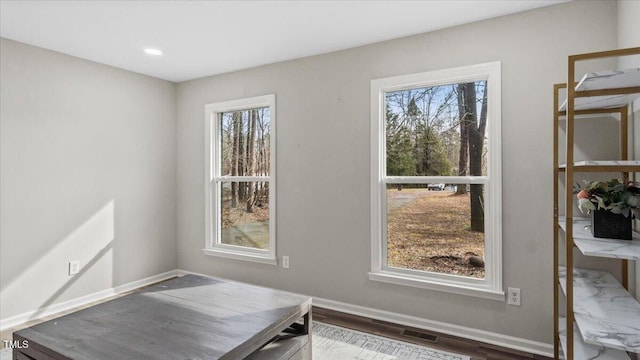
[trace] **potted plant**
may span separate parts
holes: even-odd
[[[583,186],[576,186],[578,202],[578,207],[581,212],[591,213],[591,231],[594,237],[622,239],[628,240],[632,239],[632,217],[640,218],[640,182],[631,181],[622,183],[616,179],[608,181],[585,181]]]

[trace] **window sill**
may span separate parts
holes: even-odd
[[[486,288],[481,288],[470,284],[438,281],[437,280],[386,271],[380,271],[378,272],[369,272],[369,280],[394,284],[399,285],[415,287],[434,290],[451,293],[499,301],[506,301],[505,294],[502,290],[494,290]]]
[[[203,251],[205,255],[212,256],[227,258],[231,259],[247,261],[264,264],[277,266],[277,258],[255,254],[250,254],[243,252],[223,249],[209,248],[205,248]]]

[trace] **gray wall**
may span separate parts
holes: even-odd
[[[8,40],[1,39],[0,126],[0,260],[2,267],[0,277],[0,311],[3,319],[165,272],[176,268],[175,155],[175,84],[102,65]],[[81,276],[67,276],[67,262],[71,260],[81,260]]]
[[[566,61],[569,54],[609,49],[617,46],[616,2],[578,1],[411,37],[182,83],[177,88],[177,162],[178,266],[184,269],[312,295],[328,299],[550,343],[552,333],[552,83],[566,81]],[[369,168],[369,87],[371,79],[491,61],[502,60],[504,285],[522,288],[522,307],[513,307],[501,302],[368,281],[367,274],[370,268]],[[205,256],[202,252],[204,245],[204,107],[207,103],[270,93],[277,94],[278,206],[277,225],[278,253],[291,256],[291,269]]]
[[[638,28],[638,17],[640,14],[640,2],[635,0],[618,0],[618,48],[639,47],[640,45],[640,31]],[[625,57],[620,59],[620,67],[625,68],[640,67],[640,56],[632,56],[630,57]]]

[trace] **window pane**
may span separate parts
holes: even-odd
[[[270,107],[265,107],[238,111],[221,113],[220,120],[221,168],[220,175],[225,176],[268,176],[270,165]]]
[[[219,184],[222,198],[221,225],[221,236],[220,243],[259,249],[269,249],[269,182],[223,182]]]
[[[387,186],[387,265],[392,267],[441,273],[478,278],[484,278],[484,228],[483,185],[417,184],[395,184]]]
[[[462,176],[471,175],[476,176],[487,175],[487,133],[486,129],[487,115],[486,97],[487,82],[483,80],[470,83],[452,84],[389,92],[385,92],[386,158],[387,176],[442,176],[457,175]]]

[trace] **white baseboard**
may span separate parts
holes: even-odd
[[[313,297],[313,305],[328,309],[379,320],[460,337],[529,353],[553,357],[553,345],[492,332],[421,318],[331,300]],[[160,274],[74,299],[25,313],[5,319],[0,319],[0,330],[4,330],[37,318],[42,318],[60,312],[65,311],[129,291],[177,276],[181,277],[187,274],[191,274],[211,277],[211,276],[178,269]]]
[[[544,343],[497,333],[421,318],[345,303],[312,296],[312,304],[315,306],[346,313],[417,328],[460,337],[489,344],[500,346],[506,348],[544,356],[553,358],[553,344]],[[193,274],[208,277],[212,276],[180,269],[175,271],[179,277],[188,274]]]
[[[178,276],[178,270],[174,270],[152,276],[115,287],[104,290],[84,296],[41,308],[4,319],[0,319],[0,331],[23,324],[32,320],[41,318],[88,304],[95,301],[103,300],[111,296],[120,294],[161,281]]]
[[[539,342],[497,333],[421,318],[414,317],[392,312],[355,305],[321,298],[313,297],[313,305],[319,307],[374,319],[431,331],[460,337],[529,353],[541,355],[553,358],[553,345],[547,343]]]

